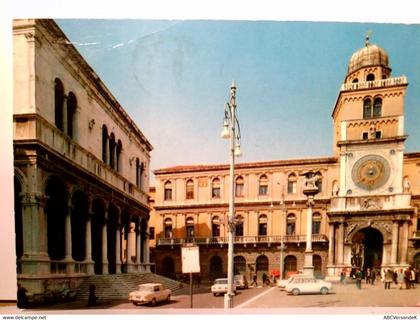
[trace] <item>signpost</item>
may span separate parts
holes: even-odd
[[[192,273],[200,273],[199,251],[199,247],[197,246],[191,245],[189,246],[185,246],[181,248],[182,273],[189,273],[190,275],[190,308],[193,308],[193,290],[192,277]]]

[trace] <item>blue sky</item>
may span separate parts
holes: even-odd
[[[229,96],[230,82],[236,80],[238,115],[241,127],[243,156],[239,162],[332,156],[332,122],[331,113],[340,87],[346,74],[348,61],[353,53],[363,46],[366,32],[372,31],[371,43],[377,44],[388,52],[393,76],[407,75],[409,82],[406,103],[406,132],[409,136],[406,145],[406,152],[420,151],[420,25],[406,24],[307,22],[194,20],[55,20],[154,146],[151,169],[178,165],[228,162],[228,143],[220,137],[223,119],[223,107]]]

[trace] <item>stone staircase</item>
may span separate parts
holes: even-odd
[[[91,284],[95,285],[95,293],[99,301],[100,300],[123,300],[128,299],[129,292],[136,290],[139,284],[156,282],[161,283],[166,287],[172,290],[173,293],[182,289],[186,285],[184,285],[178,281],[168,278],[149,272],[143,272],[145,273],[129,274],[96,275],[93,275],[86,279],[80,286],[76,295],[76,300],[87,300],[89,295],[89,288]]]

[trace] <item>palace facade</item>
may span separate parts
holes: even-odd
[[[39,295],[41,300],[44,293],[65,288],[73,290],[89,275],[139,272],[150,269],[148,239],[148,221],[150,208],[148,202],[150,153],[152,145],[54,21],[47,19],[26,19],[13,21],[14,84],[13,139],[14,146],[16,247],[18,282],[26,288],[32,296]]]
[[[305,178],[301,175],[309,171],[318,172],[321,177],[313,209],[312,224],[312,243],[314,271],[316,275],[336,278],[342,270],[395,267],[420,266],[420,226],[419,217],[420,195],[420,153],[404,153],[404,144],[407,138],[404,128],[404,98],[408,83],[406,76],[392,76],[388,55],[382,48],[369,42],[368,37],[364,47],[356,51],[350,59],[347,73],[332,111],[333,125],[334,152],[332,157],[247,163],[235,165],[235,211],[234,272],[251,276],[254,272],[275,274],[282,269],[286,275],[304,268],[307,221],[307,199],[303,192]],[[212,279],[227,274],[227,218],[229,198],[229,165],[193,165],[159,169],[155,171],[156,184],[153,190],[154,208],[150,221],[154,262],[158,273],[173,277],[181,274],[181,247],[188,244],[199,245],[200,254],[201,276]]]

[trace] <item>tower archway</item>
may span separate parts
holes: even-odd
[[[372,227],[368,227],[362,229],[355,233],[352,239],[351,258],[351,264],[353,268],[360,268],[363,270],[375,268],[380,269],[382,264],[383,242],[383,237],[382,233],[378,230]]]

